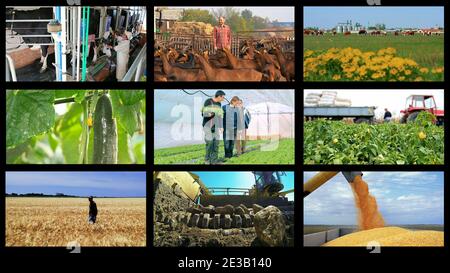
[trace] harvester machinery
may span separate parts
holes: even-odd
[[[286,175],[284,172],[254,172],[255,183],[252,188],[238,194],[234,194],[233,188],[221,188],[225,194],[213,194],[218,188],[207,188],[198,176],[191,172],[154,172],[154,176],[155,190],[162,187],[170,188],[177,204],[176,209],[162,213],[156,212],[158,222],[170,223],[171,222],[181,223],[190,227],[196,227],[208,229],[217,229],[242,228],[253,227],[253,223],[254,215],[260,210],[267,206],[272,205],[277,207],[285,216],[286,221],[293,223],[294,213],[294,204],[285,197],[285,195],[294,191],[292,190],[281,192],[284,188],[282,177]],[[165,202],[169,198],[164,198]]]

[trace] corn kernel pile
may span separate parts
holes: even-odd
[[[367,246],[369,242],[374,241],[378,242],[382,246],[409,246],[414,247],[418,246],[429,247],[444,247],[444,233],[439,231],[431,231],[427,230],[419,231],[412,231],[407,229],[396,227],[385,227],[381,228],[378,228],[356,232],[338,238],[324,244],[323,246]]]

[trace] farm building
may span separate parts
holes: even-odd
[[[7,64],[6,81],[141,81],[146,79],[146,7],[114,6],[103,7],[93,6],[76,7],[60,6],[6,6],[6,56]]]
[[[346,22],[342,22],[337,24],[335,28],[335,30],[337,33],[356,32],[360,31],[365,29],[365,27],[359,23],[352,24],[352,20],[347,20]]]
[[[174,23],[180,19],[182,17],[183,9],[177,8],[165,8],[159,7],[161,8],[155,8],[154,11],[154,32],[161,32],[161,33],[170,31]]]

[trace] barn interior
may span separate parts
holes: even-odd
[[[112,6],[104,7],[35,6],[7,6],[6,11],[6,81],[13,81],[113,81],[146,81],[146,49],[147,45],[146,24],[146,7]]]

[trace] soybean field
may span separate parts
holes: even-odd
[[[389,123],[372,125],[366,124],[347,124],[343,122],[322,120],[309,121],[304,123],[304,164],[335,164],[339,165],[352,164],[362,164],[379,165],[384,164],[395,165],[414,164],[412,165],[444,164],[444,128],[435,125],[427,119],[427,113],[423,111],[414,122],[405,124]]]

